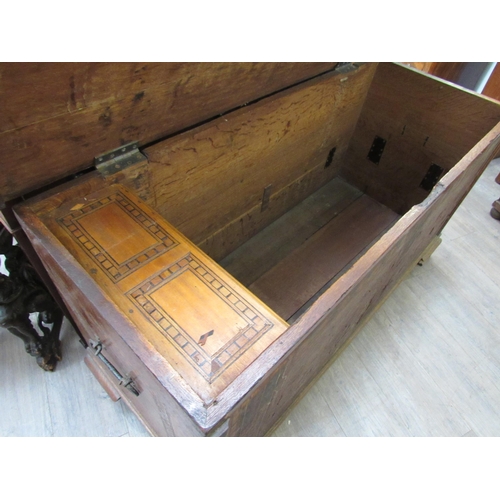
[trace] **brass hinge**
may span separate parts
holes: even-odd
[[[116,173],[124,169],[143,161],[147,161],[147,157],[138,150],[138,142],[132,142],[107,152],[99,156],[95,157],[95,165],[97,170],[104,176],[108,176]]]

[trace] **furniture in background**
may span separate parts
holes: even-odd
[[[500,220],[500,199],[499,199],[495,201],[494,201],[490,212],[491,216],[496,219]],[[496,177],[495,181],[499,184],[500,184],[500,172]]]
[[[0,325],[19,338],[24,342],[26,351],[30,355],[36,358],[38,365],[46,371],[53,371],[58,363],[62,358],[59,336],[63,318],[63,314],[24,252],[16,243],[12,234],[0,223],[0,255],[4,255],[4,266],[9,275],[0,273]],[[34,313],[36,314],[38,328],[42,335],[36,330],[29,316]]]

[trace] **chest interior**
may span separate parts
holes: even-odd
[[[496,111],[489,102],[477,103],[472,96],[399,66],[364,64],[347,73],[332,72],[243,108],[211,120],[206,124],[143,149],[145,160],[116,174],[102,178],[93,174],[76,188],[55,195],[58,204],[78,194],[114,183],[124,185],[284,319],[293,323],[325,287],[342,274],[375,241],[413,206],[422,202],[437,183],[494,123]],[[125,235],[131,228],[120,228],[110,223],[109,230]],[[473,101],[476,108],[472,118],[467,112]],[[50,209],[41,207],[41,213],[50,218]],[[476,118],[480,111],[488,119]]]
[[[368,63],[352,66],[349,71],[329,71],[317,77],[211,119],[205,123],[140,148],[143,156],[125,168],[93,171],[31,200],[18,215],[27,227],[36,219],[50,237],[49,245],[61,245],[84,275],[93,279],[126,316],[140,315],[140,319],[130,319],[143,332],[151,327],[146,320],[161,326],[186,331],[195,330],[193,345],[186,348],[170,338],[169,348],[190,358],[197,347],[211,364],[204,374],[191,357],[182,375],[206,401],[211,401],[289,327],[301,319],[324,292],[356,266],[356,261],[418,205],[424,204],[431,191],[454,166],[499,120],[497,105],[398,65]],[[243,340],[254,347],[245,351],[235,338],[243,331],[249,332]],[[143,296],[155,294],[155,312],[148,311]],[[232,369],[215,377],[228,356]],[[217,332],[226,330],[214,343]],[[202,382],[192,381],[201,374]]]

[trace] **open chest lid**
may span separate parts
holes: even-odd
[[[142,146],[172,135],[218,115],[335,68],[336,63],[0,63],[0,148],[2,152],[0,180],[0,202],[5,203],[78,173],[92,167],[95,157],[128,143],[135,141]]]

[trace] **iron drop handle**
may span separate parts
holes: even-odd
[[[115,377],[118,380],[119,384],[126,388],[135,395],[139,397],[139,392],[135,386],[133,380],[129,377],[123,377],[119,372],[109,361],[102,353],[103,345],[99,339],[95,341],[90,339],[90,346],[95,350],[94,354],[104,363],[109,370]]]

